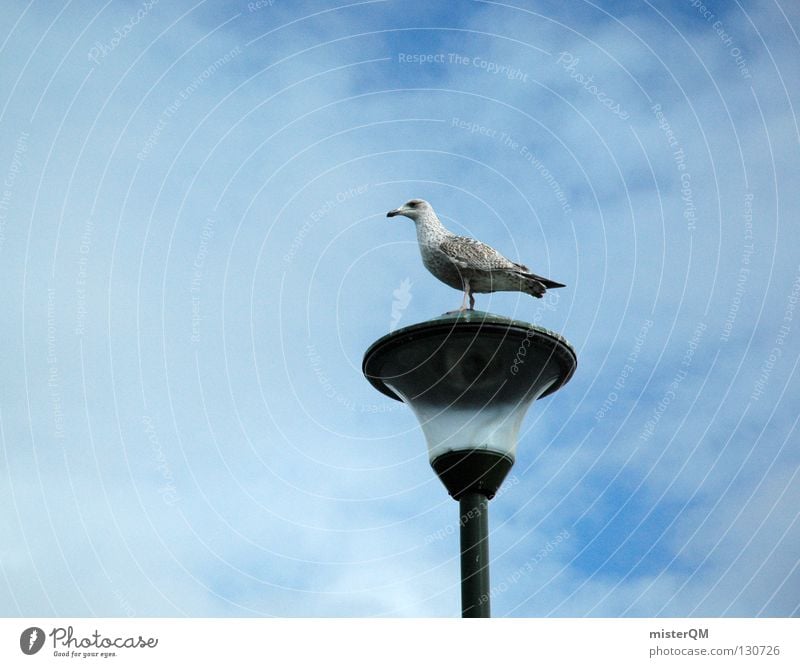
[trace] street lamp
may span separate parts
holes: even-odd
[[[394,331],[373,343],[365,354],[362,368],[365,376],[374,387],[386,395],[409,405],[419,421],[427,442],[431,465],[451,496],[460,503],[460,516],[462,617],[489,617],[488,501],[494,496],[514,463],[519,430],[526,411],[534,400],[553,393],[567,382],[575,371],[577,360],[574,350],[562,336],[535,325],[479,311],[464,311],[439,317]]]

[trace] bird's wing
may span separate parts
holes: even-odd
[[[510,261],[489,245],[468,237],[452,236],[441,242],[439,248],[453,263],[463,269],[480,270],[485,271],[508,270],[526,272],[530,271],[525,266]]]
[[[460,270],[474,270],[490,272],[511,272],[519,275],[523,278],[537,281],[547,288],[556,288],[566,286],[563,284],[533,273],[527,266],[509,260],[489,245],[468,237],[452,236],[440,243],[439,248]]]

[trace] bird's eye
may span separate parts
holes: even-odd
[[[417,204],[416,202],[409,202],[409,207],[414,208],[418,205]]]

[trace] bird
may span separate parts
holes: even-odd
[[[455,313],[474,309],[474,294],[501,291],[520,291],[541,299],[547,289],[559,288],[565,285],[533,273],[525,265],[511,261],[489,245],[471,238],[455,235],[444,227],[430,204],[423,199],[411,199],[400,207],[388,212],[386,217],[404,216],[415,222],[419,247],[424,266],[437,278],[452,288],[463,290],[464,295],[460,308]]]

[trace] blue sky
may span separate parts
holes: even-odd
[[[578,351],[579,371],[564,389],[534,406],[523,425],[516,466],[491,508],[493,612],[494,616],[789,616],[800,610],[797,366],[800,355],[800,255],[797,251],[800,75],[799,9],[791,2],[545,2],[150,2],[8,4],[1,34],[0,269],[3,278],[0,413],[0,613],[7,616],[453,616],[459,611],[457,509],[429,467],[423,436],[409,410],[375,392],[359,371],[365,348],[391,328],[419,322],[457,307],[461,295],[430,277],[420,262],[411,221],[384,215],[411,197],[427,198],[450,229],[479,238],[567,286],[540,301],[518,294],[478,295],[477,308],[543,325],[566,336]]]

